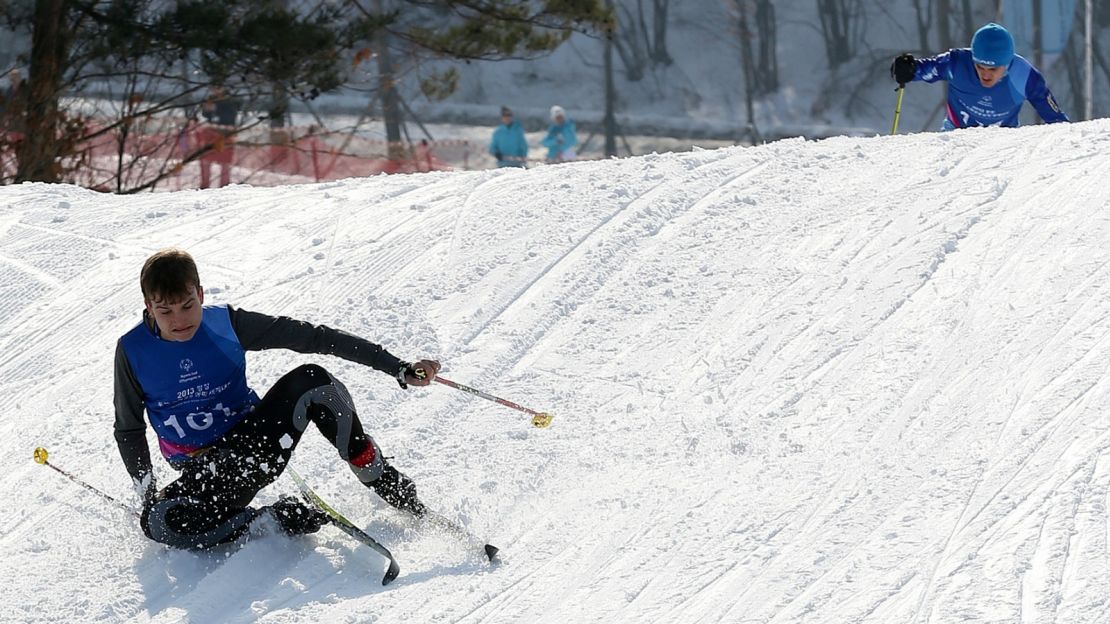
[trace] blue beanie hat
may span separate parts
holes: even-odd
[[[973,61],[977,64],[990,67],[1007,67],[1014,57],[1014,42],[1010,33],[1002,26],[993,22],[987,24],[976,31],[972,40],[971,48]]]

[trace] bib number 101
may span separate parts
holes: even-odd
[[[215,422],[216,412],[222,412],[225,418],[230,417],[232,411],[219,403],[215,407],[213,412],[193,412],[185,416],[184,423],[190,429],[194,431],[202,431],[212,426]],[[163,423],[167,426],[173,428],[180,438],[186,438],[186,432],[181,422],[179,422],[178,415],[172,415]]]

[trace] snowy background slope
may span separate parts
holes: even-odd
[[[26,185],[0,188],[0,482],[0,622],[871,622],[1107,622],[1110,575],[1110,213],[1110,121],[1063,126],[773,144],[516,170],[395,176],[273,189],[241,187],[120,198],[62,186]],[[442,536],[423,534],[361,487],[319,435],[308,433],[293,462],[324,496],[395,550],[403,575],[382,589],[382,560],[331,528],[297,540],[267,533],[235,551],[199,555],[169,551],[142,538],[132,518],[30,460],[34,446],[48,446],[54,463],[133,503],[111,433],[111,365],[114,342],[139,316],[138,270],[148,253],[170,244],[195,253],[210,301],[331,324],[379,340],[400,356],[439,356],[446,376],[556,414],[550,429],[530,428],[526,416],[443,387],[404,392],[387,376],[340,361],[281,352],[253,353],[248,374],[261,390],[300,361],[319,360],[347,382],[368,428],[433,505],[502,548],[507,561],[494,569]],[[294,488],[285,477],[259,497],[265,503]]]

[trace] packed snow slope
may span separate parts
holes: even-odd
[[[499,171],[423,174],[264,189],[243,187],[118,198],[70,187],[31,184],[0,189],[0,485],[0,620],[7,622],[416,622],[1105,623],[1110,617],[1110,233],[1110,120],[1083,124],[803,142]],[[140,319],[139,268],[149,253],[172,244],[197,256],[208,301],[330,324],[373,338],[403,357],[438,356],[444,376],[556,415],[550,429],[532,428],[526,415],[442,386],[403,391],[386,375],[336,359],[276,351],[249,354],[251,383],[262,391],[298,362],[320,361],[350,387],[367,427],[431,505],[503,549],[504,563],[493,568],[447,537],[416,527],[360,485],[321,436],[310,430],[292,463],[327,499],[395,551],[403,570],[395,584],[382,588],[383,559],[332,528],[290,540],[265,525],[243,547],[205,555],[169,550],[143,538],[132,516],[31,460],[35,446],[48,447],[53,463],[129,504],[136,503],[112,439],[112,358],[116,338]],[[285,476],[258,497],[263,504],[295,488]],[[157,457],[160,483],[173,477]]]

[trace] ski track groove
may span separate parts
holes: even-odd
[[[1066,536],[1064,540],[1065,546],[1058,568],[1060,573],[1054,577],[1053,597],[1053,621],[1058,623],[1060,615],[1060,605],[1064,602],[1063,591],[1066,578],[1069,574],[1069,570],[1076,565],[1072,550],[1075,535],[1077,535],[1078,514],[1083,500],[1082,496],[1076,495],[1070,501],[1070,512],[1067,518],[1064,532]],[[1097,468],[1097,456],[1088,461],[1089,466],[1082,466],[1075,472],[1079,473],[1086,469],[1086,477],[1083,481],[1085,486],[1090,486]],[[1084,486],[1084,493],[1090,488]]]
[[[371,227],[379,230],[371,232],[367,242],[371,249],[344,256],[344,265],[354,265],[358,259],[370,256],[385,245],[378,244],[412,221],[413,212],[408,210],[390,211],[392,206],[414,201],[411,196],[433,194],[448,183],[445,179],[430,185],[420,185],[413,182],[378,197],[368,200],[351,193],[329,197],[337,204],[351,203],[355,204],[373,201],[387,218],[380,219],[377,212],[369,222]],[[334,252],[339,236],[334,234],[329,247],[327,270],[320,274],[302,271],[279,280],[268,280],[268,285],[249,289],[248,296],[255,297],[287,289],[291,285],[306,279],[322,278],[326,275],[336,279],[322,279],[317,292],[317,300],[327,300],[337,292],[344,292],[341,276],[336,276]],[[405,255],[400,252],[392,252],[388,257],[375,263],[371,276],[377,277],[386,272],[381,267]],[[298,292],[287,292],[277,308],[283,311],[301,299]],[[337,207],[334,228],[338,230],[348,212]],[[334,183],[326,186],[316,186],[315,189],[335,187]]]
[[[1019,512],[1019,506],[1027,502],[1034,503],[1041,505],[1050,498],[1055,491],[1055,488],[1037,498],[1033,499],[1035,492],[1031,492],[1015,502],[1013,510],[987,524],[974,535],[982,542],[975,550],[977,552],[982,549],[996,544],[998,540],[1005,536],[1001,533],[1007,529],[1003,524],[1010,520],[1010,515]],[[983,507],[984,511],[1005,488],[1008,484],[1012,482],[1023,472],[1027,471],[1027,465],[1032,459],[1033,453],[1026,457],[1019,466],[1015,468],[1012,476],[987,502]],[[1110,447],[1110,435],[1106,434],[1100,437],[1101,442],[1094,453],[1095,459]],[[1052,461],[1058,461],[1071,450],[1071,444],[1056,454]],[[1076,474],[1086,464],[1084,463],[1066,478],[1065,482]],[[1026,516],[1018,516],[1018,522]],[[1015,520],[1012,524],[1017,524]]]
[[[970,490],[961,512],[944,542],[939,555],[931,569],[926,586],[922,591],[922,596],[913,621],[917,622],[922,613],[929,594],[937,590],[937,585],[939,569],[948,561],[953,538],[961,534],[993,504],[996,498],[1006,490],[1027,469],[1028,465],[1045,445],[1045,441],[1052,438],[1047,434],[1044,439],[1035,446],[1010,473],[1009,477],[996,489],[992,495],[968,516],[990,470],[990,467],[981,467],[974,484]],[[980,536],[1006,518],[1006,517],[996,519],[976,534]],[[1067,411],[1075,402],[1074,400],[1059,413]],[[962,569],[962,564],[957,566],[956,570]],[[982,546],[975,548],[976,553],[980,550]],[[1054,430],[1063,424],[1058,423]],[[1064,449],[1057,458],[1062,457]],[[933,618],[928,616],[926,622]]]
[[[317,289],[316,298],[316,303],[318,307],[322,309],[326,307],[328,302],[324,299],[324,294],[328,286],[334,284],[334,280],[329,279],[336,265],[335,249],[340,236],[342,236],[341,227],[345,221],[346,212],[342,210],[336,210],[333,219],[331,234],[329,238],[327,250],[325,254],[326,263],[324,268],[319,277],[320,284]]]
[[[57,289],[63,285],[62,281],[46,272],[26,262],[11,257],[5,254],[0,254],[0,261],[8,264],[18,270],[22,271],[39,280],[47,289]]]
[[[955,526],[955,534],[961,534],[992,505],[1001,493],[1005,491],[1019,476],[1028,471],[1028,465],[1040,451],[1045,449],[1045,441],[1054,438],[1049,434],[1031,450],[1012,471],[1010,475],[962,526],[959,521]],[[1031,493],[1015,503],[1012,511],[1003,513],[986,524],[972,536],[978,541],[978,545],[971,548],[970,556],[977,554],[983,549],[994,544],[996,539],[1001,537],[1000,533],[1005,528],[1001,525],[1011,519],[1014,512],[1020,513],[1020,505],[1030,500]],[[1085,469],[1092,469],[1095,458],[1110,447],[1110,432],[1101,437],[1105,442],[1099,445],[1098,454],[1082,463],[1062,481],[1061,486],[1069,482],[1080,472]],[[1054,487],[1038,499],[1033,511],[1037,510],[1056,493],[1058,487]],[[1054,454],[1052,463],[1056,463],[1071,451],[1071,444]],[[1077,399],[1057,413],[1057,418],[1062,418],[1062,414],[1070,409],[1076,403]],[[967,563],[960,563],[947,577],[960,571]],[[981,478],[972,494],[973,498],[982,482]],[[1042,522],[1047,522],[1050,514],[1046,512]],[[1026,516],[1019,515],[1017,521]]]
[[[803,522],[801,527],[798,530],[798,534],[804,534],[812,529],[810,526],[817,518],[820,511],[831,503],[831,497],[840,491],[840,486],[827,489],[829,493],[824,496],[821,503],[815,506],[813,510]],[[814,325],[813,321],[804,325],[799,329],[788,336],[786,340],[776,345],[772,355],[776,355],[784,351],[796,340],[810,330]],[[815,579],[814,579],[793,598],[788,605],[793,604],[804,596],[806,589],[816,584],[820,579],[825,577],[828,572],[832,570],[834,566],[830,566],[828,569]],[[883,323],[891,315],[888,315],[877,321],[870,332],[873,334]],[[921,283],[913,292],[915,293],[928,282],[928,280],[932,273],[925,274]],[[774,401],[765,405],[763,409],[765,412],[778,402]],[[964,212],[975,210],[981,210],[983,206],[989,204],[989,201]],[[841,560],[853,554],[852,550],[848,550],[839,560]],[[966,233],[956,233],[956,240],[966,236]],[[913,293],[903,298],[903,303],[913,297]],[[884,228],[889,226],[894,221],[888,221]],[[790,401],[782,407],[788,409]],[[827,514],[822,514],[821,518],[826,519]],[[880,435],[881,431],[877,431],[874,435]],[[896,310],[901,305],[896,305],[894,309]],[[874,235],[869,241],[875,239]],[[793,285],[793,282],[787,287],[788,288]],[[861,344],[857,340],[856,345]],[[879,529],[872,529],[872,532]],[[971,223],[979,221],[977,219]],[[805,391],[800,392],[804,395]],[[842,353],[844,349],[839,350]],[[858,253],[854,257],[858,257]],[[778,400],[782,400],[781,396]],[[878,233],[881,234],[883,230]]]
[[[810,595],[824,579],[837,570],[839,565],[857,555],[857,547],[853,545],[838,552],[835,557],[827,556],[820,564],[825,568],[815,576],[807,581],[804,587],[799,587],[796,595],[790,598],[786,604],[779,608],[778,612],[772,621],[781,617],[789,617],[784,614],[801,601],[806,598],[810,603],[814,603],[814,598]],[[869,538],[885,528],[881,518],[859,538],[854,543],[882,543],[880,539],[869,540]],[[826,596],[824,600],[813,606],[820,608],[825,606],[831,596]],[[889,594],[873,607],[872,611],[883,601],[889,598]],[[832,517],[838,516],[844,510],[839,509]],[[725,619],[731,614],[732,608],[724,614]]]
[[[358,275],[358,280],[379,281],[377,296],[386,297],[406,284],[406,278],[426,269],[420,262],[408,261],[420,255],[420,250],[427,252],[426,245],[413,244],[428,236],[427,232],[450,220],[457,210],[443,209],[437,205],[417,211],[400,207],[395,220],[375,235],[366,249],[344,258],[344,264],[353,264],[361,259],[366,259]],[[411,204],[425,197],[432,203],[452,199],[444,191],[447,180],[437,185],[419,187],[391,200],[391,205],[402,202]],[[344,279],[335,279],[321,288],[321,296],[323,301],[333,301],[347,291]]]
[[[855,545],[839,550],[835,556],[825,554],[821,564],[823,568],[815,577],[808,578],[804,586],[797,587],[797,593],[792,596],[785,596],[789,600],[777,608],[777,612],[771,621],[786,617],[785,613],[792,607],[804,599],[808,599],[812,603],[813,599],[809,594],[830,574],[836,571],[839,564],[858,554]],[[839,506],[831,513],[820,514],[823,524],[833,518],[841,517],[847,509],[857,505],[858,491],[851,496],[847,502],[841,501]],[[869,543],[866,538],[883,529],[882,519],[875,519],[874,526],[866,528],[866,532],[854,543]],[[820,527],[813,527],[809,526],[816,517],[816,513],[811,516],[796,535],[804,535],[808,533],[820,533]],[[726,622],[734,607],[726,611],[724,615]],[[829,501],[827,496],[820,507],[825,507]],[[793,545],[798,540],[790,540]],[[876,544],[882,540],[873,540]]]
[[[455,266],[454,262],[460,236],[461,226],[463,217],[469,213],[475,195],[486,186],[492,186],[497,182],[507,183],[516,181],[516,172],[511,172],[498,175],[491,175],[486,179],[482,180],[476,185],[469,189],[467,195],[455,212],[452,227],[452,234],[448,244],[446,260],[444,266]]]
[[[553,565],[571,550],[568,546],[556,554],[547,558],[535,569],[529,571],[522,576],[518,577],[495,594],[484,601],[476,604],[474,608],[454,621],[456,624],[464,621],[473,616],[478,617],[473,621],[477,624],[488,621],[489,618],[499,614],[492,610],[486,615],[477,615],[478,611],[488,607],[492,609],[494,602],[506,597],[500,606],[504,608],[515,604],[522,596],[526,596],[528,592],[514,591],[518,585],[533,582],[533,578],[548,567]]]
[[[11,339],[35,344],[35,350],[16,348],[3,348],[4,355],[0,357],[0,370],[9,370],[8,376],[0,377],[1,380],[48,377],[57,367],[53,363],[55,354],[59,352],[58,347],[69,343],[69,338],[61,332],[54,331],[54,324],[68,325],[84,317],[106,318],[115,304],[114,297],[125,289],[121,289],[111,296],[98,299],[91,305],[78,294],[78,290],[67,291],[60,300],[53,302],[41,302],[14,326],[20,331],[10,331]],[[22,329],[41,314],[49,315],[50,324],[33,329]],[[24,358],[24,365],[17,367],[9,366],[20,358]],[[45,368],[37,365],[46,360]],[[69,301],[59,307],[58,301]]]
[[[623,226],[630,230],[630,222],[653,217],[653,214],[635,214],[627,219],[617,220],[630,209],[646,201],[667,185],[679,186],[687,182],[691,174],[704,168],[717,165],[731,165],[729,157],[723,157],[700,165],[685,173],[683,181],[668,180],[666,176],[658,183],[609,214],[550,264],[496,308],[495,312],[461,340],[462,346],[469,346],[531,290],[551,275],[589,242],[596,234],[612,224],[616,227]],[[760,161],[721,185],[726,185],[740,178],[745,177],[765,167],[767,161]],[[635,233],[631,233],[626,236],[630,241],[616,241],[615,244],[633,244],[637,237]],[[682,212],[687,212],[695,208],[701,199],[681,207]],[[605,277],[609,276],[618,269],[614,266],[606,266]],[[671,214],[663,218],[663,225],[676,218],[678,214]],[[615,242],[606,238],[598,245],[603,247]],[[712,187],[704,197],[720,189]],[[689,183],[706,182],[699,179]],[[569,289],[574,293],[578,289]]]
[[[776,566],[783,555],[784,547],[773,547],[771,541],[778,538],[786,532],[787,539],[778,541],[788,544],[796,544],[799,536],[806,534],[820,511],[830,503],[834,493],[839,491],[839,483],[843,477],[837,479],[837,486],[826,488],[826,493],[819,502],[811,507],[798,528],[789,530],[797,522],[790,519],[780,526],[758,546],[746,555],[742,563],[747,563],[755,555],[759,548],[764,546],[773,549],[773,555],[767,557],[759,564],[746,584],[746,588],[736,598],[731,605],[726,608],[719,619],[727,621],[735,609],[740,607],[749,608],[743,599],[765,581],[764,576]],[[789,510],[776,517],[776,521],[789,513],[793,515]],[[794,508],[803,506],[807,501],[800,501]],[[694,597],[680,603],[684,604]],[[723,573],[728,575],[731,569]]]
[[[956,521],[942,543],[941,548],[932,565],[914,613],[913,624],[917,623],[925,612],[931,596],[938,590],[937,585],[939,568],[947,561],[954,537],[984,510],[985,506],[977,510],[968,521],[964,522],[978,491],[982,487],[987,469],[981,466]],[[996,197],[979,206],[997,205],[1003,202],[1006,190],[1012,182],[1015,176],[1005,180],[996,178]],[[963,236],[959,236],[957,240],[968,237],[972,225],[981,222],[992,210],[982,215],[968,226]],[[1025,168],[1026,159],[1016,159],[1017,164],[998,168],[1001,170]],[[915,292],[920,289],[933,273],[930,273]],[[1026,152],[1032,151],[1037,147],[1026,147]],[[933,620],[931,615],[926,615],[926,622]],[[1017,152],[1016,147],[1009,152]]]
[[[1086,355],[1090,355],[1100,345],[1104,338],[1087,350],[1083,357],[1076,358],[1076,360],[1068,364],[1045,383],[1043,387],[1032,395],[1027,401],[1035,402],[1040,395],[1048,389],[1083,359]],[[1038,348],[1036,360],[1044,355],[1049,345],[1056,344],[1064,331],[1076,317],[1080,310],[1076,310],[1047,338],[1041,342]],[[1026,379],[1023,383],[1021,392],[1015,394],[1015,407],[1021,403],[1021,399],[1026,395],[1031,379]],[[1014,411],[1012,408],[1010,414],[1000,430],[995,442],[996,446],[1001,443],[1002,436],[1008,427]],[[1035,433],[1039,433],[1050,422],[1047,420],[1039,426]]]

